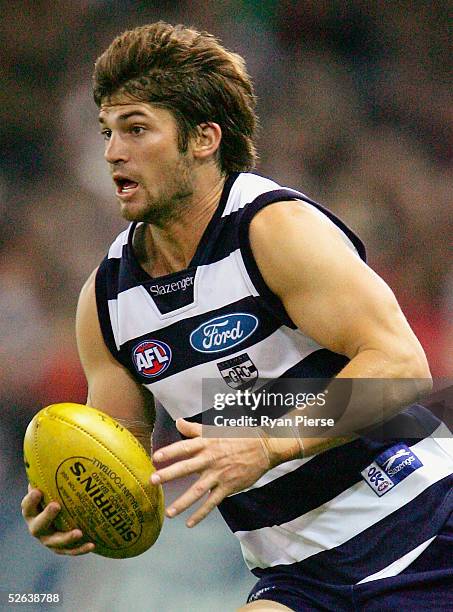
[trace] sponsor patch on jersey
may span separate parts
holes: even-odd
[[[364,470],[361,473],[364,479],[378,496],[382,496],[416,470],[423,466],[423,464],[413,451],[406,445],[401,443],[393,446],[385,451],[380,455]]]
[[[258,370],[247,353],[245,353],[222,362],[216,363],[220,373],[227,384],[229,386],[236,390],[241,390],[252,389],[258,377]]]
[[[186,271],[180,273],[176,273],[171,276],[171,281],[166,278],[158,278],[144,285],[152,298],[159,311],[163,314],[167,314],[171,312],[187,306],[194,302],[194,290],[196,269]]]
[[[149,290],[152,296],[160,296],[180,291],[185,292],[188,288],[193,287],[195,273],[190,274],[185,274],[184,277],[175,280],[171,282],[165,282],[159,281],[149,285]]]
[[[253,315],[246,313],[233,313],[226,315],[218,316],[202,324],[191,333],[190,338],[190,344],[196,351],[204,353],[211,353],[224,351],[238,345],[243,342],[252,335],[258,326],[258,319]]]
[[[268,593],[276,588],[275,586],[267,586],[269,587],[264,587],[255,592],[250,595],[247,601],[247,603],[252,603],[250,602],[256,601],[260,599],[266,599],[266,593]]]
[[[151,378],[161,375],[170,365],[172,357],[172,353],[170,347],[164,342],[151,339],[140,342],[132,351],[132,359],[138,374],[146,377]]]

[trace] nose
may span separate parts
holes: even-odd
[[[112,133],[108,141],[106,141],[104,156],[105,160],[110,164],[116,164],[127,161],[127,152],[125,144],[118,133]]]

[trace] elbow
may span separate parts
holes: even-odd
[[[431,375],[424,351],[420,346],[407,347],[399,343],[397,347],[394,345],[391,358],[387,348],[384,359],[385,363],[383,377],[384,381],[385,413],[388,419],[407,406],[420,401],[431,393],[432,387],[432,380]]]
[[[416,343],[412,343],[403,350],[401,352],[397,361],[398,365],[397,367],[398,373],[396,378],[408,379],[412,381],[416,389],[417,400],[424,397],[430,393],[432,389],[432,378],[428,362],[424,351],[417,340]]]
[[[432,378],[428,362],[424,351],[420,344],[417,342],[416,346],[412,345],[406,355],[406,363],[407,377],[416,379],[425,380],[427,385],[432,385]]]
[[[419,396],[418,398],[425,397],[431,393],[433,386],[432,377],[427,359],[423,349],[421,349],[421,354],[417,356],[412,365],[412,377],[416,384]]]

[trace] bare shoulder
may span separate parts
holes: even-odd
[[[297,273],[297,282],[306,281],[315,286],[323,280],[327,270],[331,269],[333,274],[337,273],[339,267],[364,271],[367,267],[342,231],[325,215],[313,206],[302,201],[286,201],[272,204],[259,211],[251,221],[249,234],[251,247],[259,268],[272,290],[278,295],[295,282]]]
[[[261,209],[253,218],[251,224],[251,231],[264,231],[266,227],[272,227],[276,229],[277,224],[287,224],[296,223],[297,225],[301,224],[307,228],[313,226],[321,230],[328,231],[332,231],[336,236],[341,233],[333,222],[322,212],[313,205],[301,200],[291,200],[275,202]]]

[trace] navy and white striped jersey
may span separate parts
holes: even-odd
[[[285,377],[332,378],[349,360],[322,347],[293,324],[279,299],[267,287],[253,258],[248,236],[250,220],[263,207],[283,200],[302,200],[327,217],[357,256],[365,259],[365,247],[352,231],[329,211],[298,192],[252,173],[232,174],[226,181],[219,206],[205,231],[187,270],[153,279],[140,267],[133,249],[134,224],[116,238],[96,276],[97,309],[104,339],[114,357],[130,371],[136,380],[148,388],[174,419],[181,417],[199,420],[202,412],[212,408],[214,399],[202,391],[202,379],[217,379],[226,391]],[[287,462],[269,471],[249,489],[226,498],[219,507],[224,518],[239,540],[248,566],[259,576],[276,568],[312,575],[327,574],[331,583],[360,582],[384,571],[401,571],[427,546],[447,517],[453,459],[451,439],[440,435],[444,426],[424,408],[413,406],[397,418],[417,423],[417,438],[380,441],[363,438],[313,457]],[[383,493],[378,474],[388,483]]]

